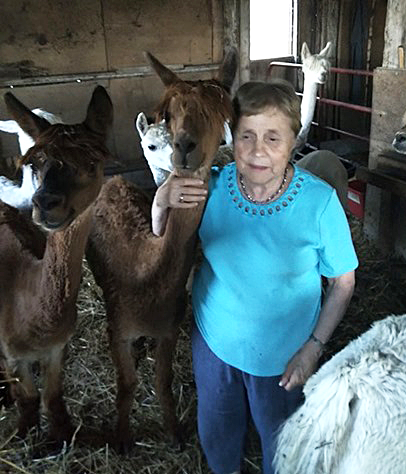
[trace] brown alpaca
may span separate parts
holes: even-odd
[[[104,143],[107,130],[112,121],[112,104],[104,88],[99,86],[94,91],[84,123],[76,125],[51,125],[30,111],[10,93],[4,95],[8,110],[23,130],[35,139],[35,144],[23,158],[23,163],[31,163],[37,168],[40,186],[33,197],[33,221],[47,231],[45,235],[16,209],[0,201],[0,350],[1,360],[8,380],[12,380],[11,391],[19,409],[18,434],[23,437],[28,430],[39,423],[40,396],[35,386],[31,367],[33,362],[39,361],[44,373],[43,406],[48,416],[50,428],[49,433],[51,439],[58,441],[69,439],[72,428],[63,398],[62,370],[65,347],[74,330],[76,318],[76,301],[80,280],[82,260],[91,223],[92,206],[102,185],[104,163],[108,153]]]
[[[184,315],[186,302],[185,285],[193,260],[197,230],[203,209],[203,204],[193,209],[184,210],[174,209],[170,211],[165,233],[162,237],[153,236],[151,229],[151,203],[136,187],[119,178],[114,178],[104,186],[95,205],[95,215],[86,255],[97,282],[103,290],[107,312],[111,350],[117,373],[117,401],[118,419],[116,431],[117,448],[126,451],[132,446],[129,416],[137,383],[136,364],[134,360],[133,345],[139,337],[148,336],[156,339],[156,389],[163,411],[165,427],[174,441],[179,441],[180,433],[176,416],[176,407],[171,389],[172,379],[172,358],[178,335],[178,329]],[[169,123],[173,136],[173,160],[176,174],[208,180],[211,163],[224,132],[224,122],[231,119],[232,111],[228,91],[236,70],[235,54],[227,55],[220,78],[228,80],[224,85],[216,80],[184,82],[151,55],[147,55],[148,60],[167,88],[159,108],[158,121],[164,116]]]

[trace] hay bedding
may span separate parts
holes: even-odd
[[[33,430],[24,441],[13,437],[16,416],[15,407],[3,408],[0,414],[0,473],[60,474],[125,473],[150,474],[205,474],[210,472],[201,453],[196,433],[196,400],[192,375],[189,339],[190,308],[182,328],[175,358],[174,377],[175,395],[178,401],[178,414],[185,430],[185,445],[182,451],[170,446],[161,427],[161,411],[155,395],[153,384],[154,377],[153,348],[151,344],[145,344],[146,356],[139,365],[140,384],[136,394],[132,420],[136,441],[130,456],[118,456],[109,446],[115,421],[115,376],[107,345],[105,318],[100,289],[95,284],[86,264],[78,303],[79,315],[77,333],[70,343],[65,373],[65,397],[77,431],[72,443],[59,453],[51,454],[45,442],[46,423],[45,419],[41,431]],[[341,349],[352,339],[366,330],[374,320],[381,319],[390,313],[400,314],[406,312],[406,296],[403,290],[406,282],[406,265],[403,260],[385,257],[362,236],[361,223],[350,216],[351,229],[360,261],[355,294],[346,315],[329,344],[325,360]],[[247,474],[260,473],[260,451],[257,436],[251,428],[249,435],[245,467]]]

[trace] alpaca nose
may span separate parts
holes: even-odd
[[[60,194],[51,193],[43,191],[41,191],[34,194],[32,198],[33,204],[37,206],[40,209],[44,211],[49,211],[55,208],[63,205],[64,201],[64,196]]]
[[[184,133],[177,136],[174,141],[174,145],[175,149],[181,157],[182,165],[185,169],[188,167],[187,159],[189,154],[196,148],[197,144],[195,140],[187,133]]]
[[[188,134],[183,134],[180,136],[178,136],[174,143],[176,149],[183,155],[185,155],[191,152],[195,149],[197,144],[196,143]]]

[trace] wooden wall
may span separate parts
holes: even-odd
[[[110,145],[115,156],[127,166],[145,169],[137,133],[134,127],[134,119],[140,110],[152,115],[154,106],[163,92],[163,85],[147,68],[142,52],[147,49],[165,64],[178,66],[179,75],[186,79],[210,77],[216,73],[218,64],[223,56],[224,31],[223,22],[223,1],[216,0],[87,0],[1,0],[0,5],[0,87],[2,94],[14,84],[13,93],[31,108],[42,107],[62,116],[63,120],[68,122],[80,120],[84,117],[87,103],[96,84],[100,84],[106,87],[113,101],[115,112],[114,129]],[[17,151],[17,142],[14,136],[0,133],[2,156],[9,156]],[[183,72],[183,65],[205,66],[188,73]],[[0,118],[8,118],[3,101],[0,101]]]
[[[404,64],[399,64],[398,47],[406,48],[406,0],[388,0],[388,6],[385,29],[385,39],[383,61],[383,67],[375,70],[374,77],[373,110],[370,149],[367,178],[369,182],[366,197],[366,213],[364,229],[369,238],[379,243],[380,247],[388,252],[395,252],[406,257],[406,163],[405,156],[394,151],[391,146],[396,131],[400,128],[403,115],[406,109],[406,97],[403,91],[406,89],[406,70]]]

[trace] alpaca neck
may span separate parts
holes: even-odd
[[[205,203],[201,201],[195,208],[189,209],[171,209],[169,213],[164,235],[161,237],[162,241],[163,253],[167,258],[184,259],[186,271],[188,274],[192,262],[195,245],[197,238],[197,232],[203,212]],[[194,173],[192,177],[201,179],[207,184],[210,171],[210,166],[204,166]]]
[[[50,319],[43,321],[45,332],[59,325],[66,309],[70,309],[74,311],[74,307],[80,283],[81,271],[81,267],[86,244],[90,230],[92,211],[91,205],[65,229],[48,235],[46,247],[42,262],[42,273],[40,290],[41,308],[47,309],[41,313]]]
[[[297,137],[296,144],[296,149],[302,148],[306,143],[307,139],[310,129],[314,114],[315,107],[316,103],[318,84],[312,81],[306,80],[306,75],[304,84],[302,100],[301,105],[301,120],[302,126]]]

